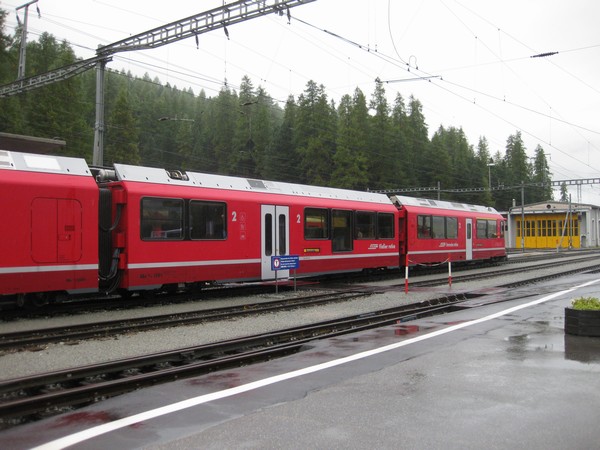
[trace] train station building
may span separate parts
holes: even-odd
[[[506,244],[507,248],[518,248],[531,249],[588,248],[600,246],[600,207],[595,205],[554,201],[549,201],[512,207],[507,214],[507,221]]]

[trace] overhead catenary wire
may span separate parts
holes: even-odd
[[[323,39],[318,41],[326,44],[323,47],[330,50],[330,54],[337,55],[339,59],[337,60],[342,61],[344,58],[343,54],[333,47],[328,44],[327,39]],[[396,67],[402,69],[406,68],[406,64],[403,63],[402,59],[396,58],[390,58],[390,64],[397,63]],[[370,50],[370,54],[379,56],[383,53],[380,51],[373,51],[374,47],[371,42],[367,45],[363,45],[365,49]],[[369,66],[361,65],[357,60],[355,66],[361,70],[363,74],[368,74],[370,70]],[[517,129],[527,129],[528,125],[525,123],[516,121],[518,122],[511,122],[511,127],[514,123],[522,126],[517,127]],[[436,105],[427,103],[424,103],[425,111],[434,110]],[[443,84],[448,81],[455,81],[450,79],[446,73],[444,73],[444,83],[438,83]],[[438,114],[447,114],[447,111],[444,111],[444,108],[438,107]],[[264,73],[260,73],[260,80],[267,80],[269,76],[264,77]],[[278,85],[277,84],[276,80],[268,80],[267,86],[268,86],[275,81],[274,85]],[[552,115],[554,121],[554,117],[559,117],[559,116],[554,109]],[[178,85],[181,79],[181,83],[185,82],[185,77],[178,78]],[[167,69],[165,69],[165,73],[168,73],[169,69],[173,67],[173,65],[169,64]],[[450,90],[460,93],[460,88],[456,89],[450,87]],[[349,41],[359,43],[357,44],[362,45],[355,39],[349,39]],[[151,65],[150,68],[152,72],[158,70]],[[326,93],[330,94],[335,91],[333,91],[328,88]],[[307,74],[303,74],[302,77],[308,80]],[[291,32],[297,32],[299,28],[294,28]],[[288,72],[293,72],[294,68],[288,68]],[[311,33],[313,41],[314,39],[315,33]],[[273,59],[274,63],[272,64],[277,64],[276,60]],[[160,67],[160,62],[155,65]],[[229,58],[228,63],[231,64],[231,60]],[[239,45],[239,42],[236,42],[235,45]],[[561,50],[561,55],[565,51]],[[339,91],[334,93],[339,95]],[[352,45],[347,43],[346,43],[346,45]],[[218,84],[215,84],[214,86],[218,86]],[[544,115],[541,113],[537,115]],[[382,61],[386,61],[383,58]],[[391,62],[392,59],[395,62]],[[335,96],[329,96],[335,98]],[[560,147],[559,143],[557,147]],[[139,66],[143,66],[143,64]],[[414,73],[414,67],[413,70]],[[289,85],[288,88],[289,91]],[[593,143],[592,146],[593,149]]]

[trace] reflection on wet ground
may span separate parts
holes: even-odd
[[[564,360],[576,361],[584,363],[600,363],[600,338],[595,337],[577,336],[565,334],[563,329],[558,327],[553,322],[540,321],[531,323],[534,327],[527,333],[523,333],[517,334],[505,336],[503,340],[507,343],[506,351],[511,359],[525,360],[533,356],[538,356],[541,352],[552,353],[564,353]]]
[[[399,325],[401,326],[393,327],[394,334],[397,336],[403,336],[415,333],[421,331],[422,327],[421,327],[417,325]]]
[[[575,336],[567,334],[565,334],[564,339],[565,359],[577,361],[585,363],[600,363],[600,337]]]

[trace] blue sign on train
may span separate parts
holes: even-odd
[[[279,256],[271,256],[271,269],[275,271],[282,270],[297,269],[299,266],[299,255],[283,255]]]

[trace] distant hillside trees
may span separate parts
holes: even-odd
[[[440,198],[489,205],[504,210],[511,206],[513,197],[520,199],[521,182],[529,186],[525,191],[527,203],[552,198],[552,188],[541,185],[551,178],[543,148],[538,145],[533,159],[529,159],[519,130],[507,138],[505,152],[492,155],[485,137],[481,137],[475,149],[461,128],[439,126],[431,135],[419,100],[410,95],[407,100],[399,93],[391,104],[382,82],[377,79],[370,94],[357,89],[336,101],[328,97],[324,86],[311,79],[297,97],[289,96],[285,103],[274,100],[263,87],[255,85],[245,76],[236,90],[226,83],[214,97],[162,83],[148,75],[138,78],[129,73],[108,70],[106,78],[105,104],[105,164],[117,162],[365,190],[441,186]],[[95,121],[95,72],[89,71],[73,78],[15,96],[0,99],[0,131],[43,137],[57,137],[67,141],[67,154],[81,156],[91,163]],[[37,40],[27,43],[27,76],[42,73],[77,61],[70,45],[44,33]],[[14,82],[17,73],[19,38],[3,33],[6,13],[0,10],[0,84]],[[477,192],[449,193],[443,189],[464,189],[477,188]],[[415,193],[409,195],[437,197],[437,192]],[[517,189],[500,190],[502,186]]]

